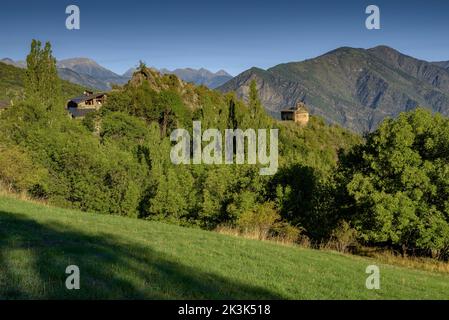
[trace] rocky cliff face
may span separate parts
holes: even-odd
[[[278,116],[280,110],[295,105],[297,101],[304,101],[310,108],[312,114],[320,115],[330,122],[339,124],[358,132],[373,131],[384,118],[397,116],[401,112],[421,106],[449,115],[449,71],[436,64],[412,58],[390,48],[382,46],[371,49],[340,48],[314,59],[278,65],[267,70],[253,68],[242,73],[218,89],[223,92],[234,91],[241,97],[246,98],[251,80],[256,80],[262,101],[268,112]]]
[[[102,81],[96,79],[88,75],[80,74],[70,69],[64,68],[58,68],[57,70],[60,78],[69,82],[80,85],[84,87],[104,91],[110,90],[110,86],[106,83]]]

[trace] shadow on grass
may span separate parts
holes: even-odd
[[[42,225],[21,215],[0,211],[0,273],[0,299],[281,299],[282,297],[265,289],[239,283],[214,274],[196,270],[165,254],[148,247],[127,243],[123,240],[107,234],[95,235],[87,235],[58,224]],[[75,264],[80,268],[81,278],[81,290],[67,290],[65,286],[66,276],[65,272],[67,265]]]

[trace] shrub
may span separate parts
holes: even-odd
[[[302,231],[302,229],[293,226],[286,222],[278,222],[272,227],[271,232],[273,237],[282,242],[291,243],[295,243],[299,242]]]
[[[34,164],[31,158],[21,149],[15,146],[4,147],[0,146],[0,180],[9,191],[20,192],[34,190],[39,190],[40,197],[44,197],[45,192],[44,181],[48,172],[45,169]]]
[[[330,239],[327,243],[325,247],[328,249],[336,250],[340,252],[348,252],[350,248],[357,245],[357,231],[350,226],[350,224],[345,221],[341,221],[337,227],[333,231]]]
[[[255,207],[253,210],[246,211],[239,217],[237,221],[237,225],[243,233],[256,235],[259,240],[267,239],[269,232],[274,226],[276,222],[280,220],[280,216],[275,208],[273,203],[265,203]]]

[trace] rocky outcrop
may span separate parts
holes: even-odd
[[[194,85],[186,82],[180,79],[175,75],[171,74],[161,74],[158,70],[146,67],[135,71],[132,77],[124,87],[133,87],[148,86],[152,90],[158,92],[170,90],[177,92],[182,97],[184,105],[188,107],[192,110],[195,110],[199,105],[199,98]]]
[[[180,68],[172,71],[165,69],[161,69],[160,72],[164,74],[174,74],[180,78],[184,81],[193,83],[197,85],[203,85],[209,88],[213,89],[218,87],[222,85],[231,79],[232,79],[232,76],[222,69],[215,73],[203,68],[198,69],[186,68]]]

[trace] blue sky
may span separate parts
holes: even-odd
[[[136,0],[119,1],[53,0],[28,1],[16,0],[2,0],[0,15],[0,57],[8,57],[18,60],[26,57],[31,39],[35,38],[52,43],[55,56],[59,59],[74,57],[88,57],[118,73],[122,73],[142,60],[153,67],[174,69],[180,67],[207,68],[213,71],[224,69],[235,75],[253,66],[267,68],[283,62],[298,61],[314,57],[341,46],[346,46],[367,48],[382,44],[391,46],[409,55],[428,60],[449,60],[449,1],[445,0],[397,0],[381,1],[347,0],[333,1],[315,0],[311,1],[291,0],[262,1],[250,0],[242,1],[192,0],[186,1],[166,0],[162,1]],[[365,25],[365,8],[370,4],[379,5],[381,12],[381,30],[366,30]],[[81,30],[70,31],[65,28],[66,13],[65,8],[71,4],[79,5],[81,12]]]

